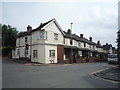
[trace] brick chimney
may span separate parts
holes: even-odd
[[[71,34],[71,29],[68,29],[67,33],[70,34]]]
[[[108,43],[105,44],[108,45]]]
[[[89,37],[89,40],[92,41],[92,37]]]
[[[27,31],[31,31],[32,29],[33,28],[29,25],[28,24]]]
[[[83,35],[85,34],[80,34],[80,38],[83,38]]]
[[[100,41],[97,41],[97,44],[100,45]]]

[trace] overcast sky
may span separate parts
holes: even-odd
[[[113,45],[113,46],[117,46],[115,42],[117,37],[116,33],[118,29],[118,0],[55,0],[50,0],[48,3],[48,0],[44,0],[40,2],[39,2],[36,0],[33,1],[35,2],[28,0],[21,0],[18,2],[14,2],[16,0],[11,0],[12,1],[11,3],[10,0],[8,0],[2,0],[2,24],[8,24],[17,28],[17,30],[22,31],[26,31],[26,29],[27,25],[31,25],[33,28],[33,29],[39,26],[42,21],[43,23],[50,20],[54,18],[56,18],[56,19],[58,23],[62,28],[65,31],[70,28],[70,24],[71,22],[73,23],[73,27],[72,32],[78,35],[82,33],[86,38],[93,37],[93,41],[98,42],[96,41],[100,40],[101,44],[109,43]]]

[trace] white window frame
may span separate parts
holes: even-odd
[[[25,48],[25,56],[28,55],[28,49]]]
[[[81,42],[78,42],[78,47],[81,47]]]
[[[33,58],[37,58],[38,54],[38,51],[37,50],[33,50]]]
[[[20,45],[20,41],[19,43],[20,39],[17,39],[16,41],[17,45]]]
[[[49,57],[55,57],[55,50],[49,50]]]
[[[58,40],[58,34],[56,33],[54,33],[54,40]]]
[[[47,39],[47,31],[39,31],[39,33],[38,38],[41,39]]]
[[[17,56],[21,55],[20,54],[20,49],[17,49]]]

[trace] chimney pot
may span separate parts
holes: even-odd
[[[92,41],[92,37],[89,37],[89,40]]]
[[[105,44],[108,45],[108,43]]]
[[[31,31],[32,29],[33,28],[29,25],[28,24],[27,31]]]
[[[80,34],[80,38],[83,38],[83,34]]]
[[[70,34],[71,34],[71,29],[68,29],[67,33]]]
[[[100,41],[97,41],[98,46],[100,43]]]

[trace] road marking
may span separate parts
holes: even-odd
[[[90,73],[93,74],[106,70],[111,68],[107,68],[105,69],[100,70]]]
[[[119,81],[115,81],[107,79],[100,77],[96,76],[97,79],[99,79],[110,82],[115,83],[120,83]]]
[[[93,75],[98,79],[104,80],[109,82],[116,83],[120,83],[119,81],[115,81],[103,78],[104,77],[100,77],[93,74],[95,74],[102,71],[109,69],[111,68],[107,68],[105,69],[100,70],[90,73]]]

